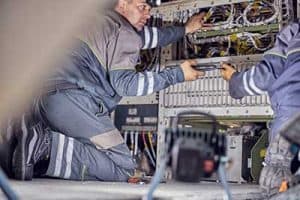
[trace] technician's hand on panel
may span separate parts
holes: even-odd
[[[195,60],[185,60],[180,66],[184,74],[184,80],[187,81],[192,81],[197,79],[205,75],[206,74],[202,71],[196,70],[192,67],[198,64],[197,63]],[[206,13],[204,12],[200,12],[202,13],[193,16],[189,19],[185,26],[185,32],[186,34],[193,33],[198,30],[200,29],[209,28],[210,26],[209,24],[205,24],[204,21],[204,20]]]
[[[193,33],[198,30],[201,29],[209,29],[210,26],[211,28],[211,25],[210,24],[206,24],[204,21],[204,20],[206,13],[204,12],[200,12],[202,13],[193,16],[189,19],[185,26],[185,28],[186,34]]]
[[[232,76],[236,71],[232,66],[226,63],[221,63],[221,67],[224,69],[221,69],[221,74],[224,80],[228,81],[230,80]]]
[[[184,80],[187,81],[192,81],[197,79],[205,75],[206,74],[202,71],[196,70],[192,67],[197,64],[196,60],[187,60],[183,62],[180,66],[184,74]]]

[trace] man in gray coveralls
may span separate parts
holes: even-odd
[[[118,0],[113,11],[107,12],[105,16],[96,18],[77,40],[75,47],[67,51],[61,66],[47,82],[45,94],[34,106],[34,116],[23,115],[17,127],[16,133],[18,142],[12,158],[13,175],[16,179],[25,180],[30,180],[35,176],[40,175],[65,179],[78,180],[126,181],[133,173],[136,166],[120,133],[115,127],[110,117],[110,113],[115,109],[122,96],[138,96],[147,95],[184,81],[191,81],[203,76],[203,72],[194,70],[195,61],[189,60],[176,67],[164,69],[159,72],[136,72],[135,67],[139,60],[139,50],[153,48],[167,45],[205,26],[203,23],[204,13],[192,17],[183,28],[174,26],[159,29],[154,27],[149,27],[145,25],[150,16],[150,7],[145,0]]]

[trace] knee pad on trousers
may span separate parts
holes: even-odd
[[[261,172],[259,182],[260,186],[268,196],[271,196],[277,194],[283,181],[290,182],[293,180],[293,176],[290,170],[290,167],[293,156],[290,150],[290,143],[278,134],[271,142],[267,150],[265,161],[265,165]]]

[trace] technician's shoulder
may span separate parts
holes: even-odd
[[[112,36],[117,34],[121,27],[121,24],[119,20],[115,16],[116,14],[112,11],[108,11],[104,16],[102,26],[103,32],[107,34]]]
[[[278,33],[276,38],[276,42],[273,48],[266,52],[265,51],[265,55],[269,55],[270,54],[282,57],[282,58],[286,58],[289,50],[291,47],[291,43],[293,43],[295,36],[299,35],[299,22],[297,21],[295,22],[293,22],[287,25]]]
[[[118,22],[112,18],[109,14],[109,12],[105,12],[107,13],[97,13],[93,16],[89,20],[81,31],[79,35],[79,38],[90,45],[94,46],[98,46],[102,48],[103,48],[102,45],[104,45],[109,41],[113,39],[114,39],[115,35],[117,35],[117,31],[118,31],[120,26]]]

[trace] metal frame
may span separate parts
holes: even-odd
[[[152,9],[152,15],[162,17],[165,25],[171,24],[175,17],[177,16],[173,13],[178,11],[189,10],[191,14],[194,11],[198,12],[200,8],[204,8],[221,5],[228,4],[232,4],[244,2],[251,2],[254,0],[217,0],[213,1],[195,0],[182,0],[166,3],[164,3],[160,6]],[[211,37],[228,35],[236,33],[249,32],[257,32],[261,33],[272,32],[278,32],[282,27],[282,16],[278,14],[278,20],[274,23],[266,25],[254,26],[248,26],[242,27],[230,28],[223,30],[214,30],[208,31],[206,30],[195,33],[198,38],[204,38]],[[162,49],[161,63],[165,63],[169,60],[172,60],[173,55],[172,54],[172,46],[170,45]],[[281,6],[282,0],[276,0],[276,5],[277,3],[280,10],[280,14],[282,11]]]
[[[165,128],[170,126],[171,120],[180,112],[189,110],[206,112],[216,115],[218,119],[245,121],[253,120],[254,121],[267,121],[272,118],[273,112],[269,104],[269,98],[265,95],[261,97],[247,97],[240,101],[234,100],[229,97],[228,91],[228,87],[225,82],[220,80],[220,75],[216,71],[212,72],[208,72],[204,78],[191,83],[183,83],[159,92],[158,140],[157,155],[157,170],[160,166],[160,160],[164,150],[163,146],[165,141],[164,134]],[[174,12],[185,10],[194,10],[200,8],[245,2],[251,2],[252,0],[180,0],[168,3],[164,3],[160,6],[152,9],[152,15],[162,16],[166,25],[174,19]],[[199,32],[198,36],[203,38],[210,37],[220,34],[221,35],[233,33],[237,32],[252,31],[262,32],[271,30],[276,32],[281,29],[282,25],[281,15],[279,15],[277,23],[264,26],[242,27],[238,29],[215,31]],[[218,63],[222,61],[226,61],[232,63],[239,63],[242,61],[252,62],[257,62],[261,59],[262,55],[255,55],[251,56],[243,56],[216,58],[204,59],[197,59],[198,63]],[[161,62],[165,67],[171,65],[177,64],[181,61],[170,61],[172,58],[172,47],[170,45],[162,49]],[[221,93],[224,99],[217,98],[213,98],[212,93],[220,92],[222,85]],[[297,16],[300,17],[300,0],[297,0]],[[239,170],[233,175],[237,180],[241,175]],[[218,86],[214,87],[212,83],[215,78]],[[203,97],[203,101],[196,98]],[[175,100],[169,102],[170,98]],[[257,105],[255,102],[261,102]],[[183,99],[184,103],[180,103]],[[200,93],[203,91],[207,93]]]
[[[231,136],[227,137],[228,142],[227,153],[230,154],[232,158],[235,158],[234,162],[230,168],[230,169],[227,170],[227,180],[229,180],[232,182],[237,182],[239,183],[246,182],[242,177],[242,161],[243,141],[243,136],[241,135],[237,136]]]
[[[229,97],[228,90],[228,86],[224,87],[221,92],[225,99],[212,98],[211,91],[218,91],[225,83],[220,80],[220,75],[215,72],[208,72],[205,78],[198,80],[193,83],[185,83],[172,87],[160,92],[159,99],[159,113],[158,136],[158,155],[157,168],[159,168],[164,143],[164,131],[166,127],[169,127],[171,119],[180,112],[190,110],[207,112],[215,115],[220,119],[243,120],[247,121],[250,120],[267,121],[272,118],[273,112],[269,104],[269,98],[265,95],[261,97],[247,97],[240,101],[234,100]],[[217,0],[213,1],[195,0],[189,1],[178,1],[166,3],[159,7],[152,10],[152,14],[163,16],[164,21],[173,21],[173,12],[182,10],[195,9],[220,5],[244,2],[250,2],[252,1]],[[199,59],[197,63],[217,63],[221,61],[228,61],[232,63],[238,63],[241,61],[259,61],[263,55],[254,55],[252,56],[241,56],[222,58]],[[170,44],[168,47],[162,49],[161,63],[165,63],[165,66],[179,63],[181,61],[175,61],[169,62],[172,58],[172,48]],[[281,16],[279,15],[278,20],[279,24],[274,24],[262,27],[244,27],[246,29],[252,28],[259,31],[265,30],[266,31],[281,29]],[[221,33],[218,31],[212,31],[210,32],[199,32],[200,36],[204,38],[210,36]],[[212,83],[212,79],[216,79],[219,86],[214,87]],[[203,101],[196,99],[200,97],[203,97]],[[182,104],[178,103],[183,100],[186,100]],[[253,102],[262,102],[259,104],[251,103]],[[229,31],[240,31],[236,29],[234,30],[226,30]],[[298,17],[300,14],[300,9],[298,9]],[[200,86],[206,83],[208,86]],[[205,89],[206,93],[200,93]],[[298,7],[300,8],[299,4],[300,0],[298,0]],[[210,87],[210,89],[204,88],[206,87]],[[244,31],[242,26],[241,30]],[[174,101],[171,102],[173,97]]]
[[[187,108],[182,108],[164,109],[164,117],[166,118],[170,118],[176,116],[177,114],[187,110],[200,111],[212,114],[216,116],[220,119],[226,119],[227,116],[229,120],[235,120],[233,119],[240,120],[238,121],[245,119],[243,120],[255,119],[263,117],[262,119],[271,119],[273,114],[273,111],[270,106],[260,106],[254,107],[248,106],[246,107],[223,107],[209,108],[205,107],[201,108],[198,107],[194,108],[191,107]]]
[[[160,112],[163,112],[165,117],[174,117],[178,112],[186,110],[201,110],[215,115],[218,117],[244,117],[248,118],[254,116],[263,116],[269,118],[273,113],[269,105],[269,99],[267,95],[246,97],[241,100],[236,100],[230,97],[228,89],[228,84],[221,76],[219,70],[215,70],[206,73],[205,77],[192,82],[186,82],[172,86],[160,93],[159,103],[160,105]],[[238,70],[252,66],[261,59],[261,55],[253,55],[251,56],[221,57],[217,58],[201,59],[197,59],[198,63],[209,64],[218,64],[221,62],[229,62],[235,64]],[[181,61],[168,62],[166,65],[173,65]]]
[[[250,2],[254,0],[179,0],[177,1],[160,4],[162,5],[160,6],[152,9],[151,13],[153,14],[151,15],[159,14],[163,14],[164,16],[164,20],[168,21],[173,19],[173,12],[177,10],[183,10],[199,8],[203,8],[208,7],[221,5],[228,4],[246,2]]]
[[[122,98],[121,103],[120,101],[119,105],[129,105],[146,104],[158,104],[158,93],[155,93],[147,96],[133,97],[126,97]]]
[[[216,79],[219,84],[227,84],[223,79],[222,82],[219,74],[215,71],[198,80],[193,83],[182,83],[181,85],[173,86],[169,89],[160,92],[159,101],[159,113],[158,136],[158,153],[157,167],[160,167],[160,159],[163,154],[163,147],[165,139],[164,136],[164,132],[165,128],[170,127],[171,120],[180,112],[189,110],[206,112],[213,114],[218,118],[223,120],[225,119],[241,121],[242,120],[247,121],[251,120],[255,121],[267,121],[272,118],[273,112],[269,104],[269,98],[265,95],[261,97],[246,97],[245,100],[239,101],[230,98],[228,92],[228,86],[223,88],[226,96],[227,102],[233,102],[227,105],[218,104],[207,104],[199,105],[194,102],[189,104],[185,103],[171,106],[166,105],[166,93],[173,91],[172,97],[180,101],[180,92],[184,91],[189,91],[190,94],[193,94],[194,90],[198,90],[202,89],[207,91],[211,89],[213,90],[216,88],[211,88],[213,81],[212,79]],[[237,69],[242,62],[251,63],[249,67],[253,65],[261,59],[263,55],[252,55],[250,56],[245,56],[225,57],[202,59],[198,59],[197,62],[205,64],[210,63],[219,63],[223,61],[236,64]],[[209,81],[207,86],[202,88],[198,87],[193,88],[193,90],[189,90],[189,86],[194,84],[199,85],[208,79]],[[165,67],[176,64],[181,61],[166,62]],[[255,103],[258,98],[264,99],[264,104],[258,104]],[[200,93],[204,96],[207,96],[208,100],[213,98],[207,95],[209,93]],[[237,181],[238,174],[233,174],[234,180]],[[189,101],[186,94],[182,95],[186,95],[182,98]],[[191,96],[191,98],[200,98],[196,94],[195,96]],[[177,89],[181,87],[181,90]]]

